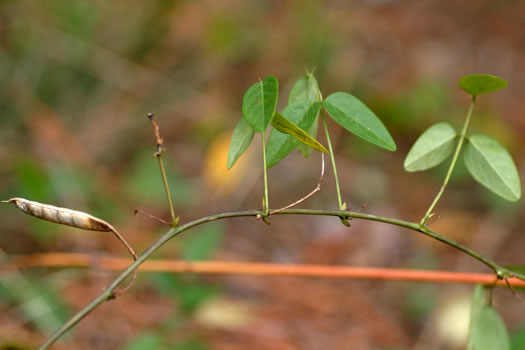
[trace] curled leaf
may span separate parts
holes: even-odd
[[[293,136],[287,133],[283,133],[274,128],[271,132],[268,141],[266,150],[267,154],[267,167],[272,167],[285,157],[298,145],[304,145],[305,148],[312,150],[310,146],[301,143]],[[320,109],[320,104],[305,100],[301,100],[289,105],[282,111],[282,115],[291,122],[295,124],[302,130],[308,130],[315,121]]]
[[[274,117],[272,121],[272,126],[282,133],[288,134],[292,136],[299,141],[321,152],[328,153],[325,147],[303,130],[277,112],[276,112]]]
[[[300,152],[304,158],[308,158],[311,154],[313,149],[305,145],[306,144],[298,143],[297,148]],[[314,138],[318,137],[317,136],[319,121],[317,117],[319,114],[318,112],[317,115],[312,125],[309,129],[307,129],[308,134]]]

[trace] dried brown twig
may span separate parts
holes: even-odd
[[[154,134],[156,139],[157,145],[157,152],[153,153],[156,157],[160,157],[163,152],[165,152],[165,149],[163,143],[163,139],[160,135],[160,128],[158,124],[154,119],[154,114],[152,113],[148,113],[148,115],[147,115],[151,122],[154,129]]]
[[[176,227],[180,218],[175,216],[173,204],[166,174],[163,162],[161,157],[165,150],[163,143],[163,139],[160,135],[160,128],[158,123],[154,119],[154,113],[148,113],[148,117],[152,124],[157,145],[156,151],[154,154],[158,161],[165,190],[167,197],[170,213],[172,221],[171,225]]]

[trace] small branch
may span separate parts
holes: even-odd
[[[451,283],[470,284],[482,284],[486,286],[494,286],[495,281],[494,274],[482,273],[468,273],[441,271],[361,267],[300,264],[284,264],[236,262],[164,260],[149,260],[140,266],[140,272],[166,272],[181,273],[227,275],[235,274],[242,275],[251,275],[324,278],[409,281],[416,282]],[[107,270],[118,271],[126,267],[128,263],[127,259],[94,257],[87,254],[67,253],[49,253],[22,256],[11,259],[11,265],[21,269],[40,267],[97,267]],[[497,280],[496,285],[509,288],[515,293],[514,288],[525,287],[525,282],[516,278]]]
[[[39,347],[39,350],[47,349],[85,317],[105,301],[112,299],[113,295],[113,290],[137,268],[145,262],[151,255],[168,241],[176,236],[193,227],[209,222],[235,217],[257,217],[265,214],[259,210],[248,210],[246,211],[228,212],[208,216],[197,219],[180,226],[173,227],[164,234],[140,255],[137,260],[126,268],[106,289],[68,321],[49,338],[43,345]],[[368,220],[386,223],[410,229],[424,234],[466,253],[481,262],[493,269],[498,279],[505,279],[516,277],[521,280],[525,280],[525,276],[511,271],[484,257],[467,247],[453,240],[434,232],[427,227],[423,225],[398,219],[357,212],[342,210],[287,209],[274,215],[309,215],[332,216],[346,219],[351,218]]]
[[[143,211],[139,209],[135,209],[134,212],[135,216],[138,212],[139,213],[143,215],[147,216],[150,218],[162,223],[163,224],[170,226],[172,226],[172,224],[164,220],[153,215]]]
[[[160,135],[160,129],[158,124],[154,119],[154,113],[149,113],[147,115],[151,122],[154,129],[154,133],[156,140],[157,146],[157,150],[154,154],[158,161],[165,190],[169,206],[172,223],[171,225],[175,227],[178,224],[179,218],[175,216],[174,209],[170,192],[167,178],[162,159],[162,155],[165,151],[163,144],[163,139]]]
[[[321,184],[324,178],[325,165],[324,158],[324,153],[321,152],[322,164],[321,169],[321,173],[317,186],[310,193],[298,200],[284,207],[270,212],[270,215],[278,213],[287,209],[289,209],[299,204],[315,194],[315,193],[320,191],[321,189]]]

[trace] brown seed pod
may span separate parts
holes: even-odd
[[[43,220],[70,226],[87,230],[100,231],[114,231],[114,228],[108,223],[91,215],[86,213],[65,208],[58,207],[51,205],[28,200],[21,198],[14,198],[2,202],[7,203],[13,203],[18,208],[25,213]]]
[[[111,225],[105,221],[83,212],[41,203],[21,198],[11,198],[3,203],[12,203],[20,210],[27,214],[43,220],[87,230],[112,232],[126,247],[134,260],[138,259],[136,253],[119,232]],[[136,271],[131,280],[121,293],[130,287],[135,277]]]

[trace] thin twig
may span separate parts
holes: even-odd
[[[166,225],[171,226],[172,224],[160,218],[148,213],[136,208],[134,211],[134,214],[140,213],[141,214],[149,217]]]
[[[508,278],[504,278],[505,283],[507,286],[511,291],[513,295],[514,296],[518,298],[521,302],[525,304],[525,299],[520,296],[516,291],[514,288],[515,287],[520,287],[520,285],[515,283],[512,284],[510,283]]]
[[[227,275],[235,274],[248,275],[329,278],[406,281],[419,282],[452,283],[494,285],[494,273],[471,273],[444,271],[364,267],[299,264],[287,264],[215,261],[189,261],[160,259],[145,261],[140,268],[141,272],[162,272]],[[128,263],[124,258],[104,257],[94,257],[87,254],[69,253],[47,253],[45,254],[35,254],[16,257],[11,259],[9,268],[15,266],[19,269],[23,269],[39,267],[75,267],[79,268],[96,266],[106,270],[117,271],[126,267]],[[497,280],[497,286],[508,286],[515,295],[515,287],[525,287],[525,281],[513,278],[509,279]]]
[[[154,119],[154,114],[152,113],[148,113],[148,115],[147,115],[151,122],[154,129],[154,134],[156,139],[157,147],[157,151],[154,155],[158,158],[165,150],[163,143],[163,139],[160,135],[160,128],[158,124]]]
[[[170,191],[166,174],[161,155],[166,151],[163,144],[163,139],[160,135],[160,128],[158,124],[154,119],[154,113],[149,113],[147,115],[151,122],[153,127],[157,145],[157,150],[154,154],[158,161],[161,174],[163,181],[164,186],[167,197],[172,223],[171,225],[175,227],[178,224],[179,218],[175,216],[173,204]]]
[[[270,215],[278,213],[287,209],[289,209],[299,204],[315,194],[321,190],[321,184],[324,178],[325,165],[324,158],[324,153],[321,152],[322,164],[321,169],[321,173],[317,186],[310,193],[298,200],[282,208],[276,210],[270,211]]]
[[[119,232],[111,225],[108,226],[111,228],[111,232],[124,244],[130,253],[133,257],[134,262],[135,261],[137,260],[137,256],[135,251],[127,242]],[[137,273],[139,268],[135,268],[133,272],[130,280],[127,285],[119,290],[115,291],[112,296],[114,298],[126,292],[133,284],[136,278]]]

